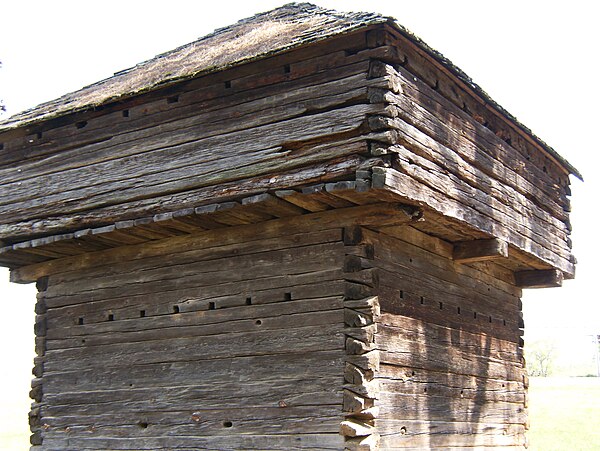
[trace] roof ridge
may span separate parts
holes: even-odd
[[[416,35],[390,17],[368,12],[343,12],[324,8],[308,2],[293,2],[240,20],[230,25],[216,29],[204,36],[115,73],[111,76],[54,99],[17,113],[0,122],[0,132],[32,125],[58,117],[95,108],[101,105],[144,93],[177,82],[228,68],[314,42],[373,25],[387,23],[420,48],[456,77],[484,101],[528,135],[575,175],[582,180],[580,172],[515,117],[495,101],[463,71],[441,53],[432,48]],[[260,29],[264,36],[246,36]],[[272,30],[279,21],[281,27],[276,32]],[[239,29],[240,33],[226,36]]]
[[[182,45],[114,73],[110,76],[53,99],[16,113],[0,121],[0,132],[27,126],[57,117],[93,108],[106,103],[142,93],[159,87],[204,73],[229,67],[305,44],[337,35],[349,30],[364,27],[374,23],[387,21],[389,18],[373,13],[347,13],[323,8],[311,3],[304,2],[300,3],[288,3],[277,8],[242,19],[233,24],[213,30],[212,32],[193,41]],[[98,90],[114,81],[117,85],[119,78],[141,72],[153,64],[213,40],[217,40],[222,36],[244,26],[256,25],[279,21],[291,24],[300,24],[316,17],[324,17],[332,19],[339,26],[317,27],[311,31],[311,35],[302,39],[302,33],[292,36],[292,40],[284,45],[279,45],[262,52],[252,53],[221,64],[195,67],[175,77],[168,71],[164,71],[162,77],[156,73],[154,77],[148,77],[147,83],[131,87],[131,82],[121,90],[116,89],[106,95],[98,95],[96,99],[87,91]]]

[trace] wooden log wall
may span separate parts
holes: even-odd
[[[575,274],[570,238],[568,169],[498,108],[485,103],[467,83],[399,31],[380,24],[374,28],[334,38],[90,110],[0,135],[0,263],[14,267],[13,281],[38,280],[35,364],[30,418],[33,450],[181,449],[345,449],[349,450],[524,447],[527,421],[520,286],[549,286]]]
[[[0,136],[4,148],[0,155],[0,178],[3,187],[0,196],[0,240],[7,242],[27,236],[58,233],[197,206],[272,189],[344,178],[356,170],[356,155],[369,155],[367,141],[385,134],[371,132],[366,121],[367,114],[381,111],[382,104],[370,101],[371,88],[388,86],[385,79],[367,79],[370,58],[386,57],[389,47],[369,49],[363,32],[333,39],[322,45],[309,47],[179,84],[169,89],[140,96],[124,103],[106,106],[102,111],[85,113],[64,120],[65,124],[19,136]]]
[[[376,270],[365,262],[373,258],[373,246],[364,240],[363,229],[359,226],[344,228],[345,259],[344,270],[346,283],[344,307],[346,359],[344,373],[343,407],[345,418],[340,425],[340,434],[345,437],[345,449],[349,451],[372,450],[379,449],[379,435],[375,427],[374,420],[377,416],[378,408],[375,404],[378,393],[378,384],[374,377],[379,369],[379,352],[374,343],[374,337],[377,331],[377,322],[379,317],[378,278]]]
[[[392,168],[376,168],[372,187],[387,189],[409,202],[417,203],[452,218],[535,255],[558,268],[571,277],[574,273],[574,260],[571,253],[568,178],[557,164],[528,145],[506,126],[495,133],[488,122],[465,106],[470,98],[465,92],[459,97],[463,103],[459,106],[421,76],[425,68],[414,62],[415,55],[397,56],[397,64],[374,62],[370,69],[372,77],[386,76],[390,81],[389,90],[380,94],[387,104],[387,115],[379,117],[372,115],[369,120],[373,130],[392,131],[395,144],[379,150],[393,155]],[[488,111],[485,117],[492,123],[492,116]],[[443,74],[438,73],[436,80],[441,79]]]
[[[211,246],[194,246],[145,256],[140,253],[116,263],[107,258],[81,269],[64,269],[46,278],[39,297],[40,315],[36,331],[39,337],[44,337],[45,349],[36,360],[34,395],[36,402],[32,411],[33,444],[44,450],[178,449],[344,449],[344,438],[340,433],[348,389],[363,397],[358,380],[349,389],[343,386],[345,366],[349,360],[360,369],[368,359],[345,343],[352,337],[362,341],[368,327],[359,321],[368,316],[364,311],[368,306],[369,272],[345,272],[346,254],[363,255],[368,251],[359,246],[345,245],[342,227],[333,227],[295,234],[293,228],[268,237],[249,238],[241,233],[238,241],[214,239]]]
[[[372,424],[380,438],[380,449],[418,449],[441,448],[446,449],[524,447],[527,421],[527,380],[523,358],[520,289],[488,269],[493,263],[474,268],[451,261],[452,249],[446,243],[406,227],[402,230],[396,229],[396,236],[364,230],[364,239],[373,246],[373,256],[360,264],[373,267],[377,274],[380,310],[372,345],[379,353],[379,366],[374,378],[378,388],[374,405],[378,412]]]
[[[571,254],[568,171],[506,117],[490,107],[411,42],[389,28],[381,26],[188,81],[92,111],[60,119],[33,129],[12,131],[0,137],[4,149],[0,154],[0,244],[7,246],[41,235],[54,235],[161,215],[277,190],[303,187],[318,183],[355,179],[357,168],[366,173],[380,200],[416,204],[451,222],[439,228],[434,221],[422,223],[421,230],[448,240],[499,238],[514,248],[537,257],[540,261],[527,269],[558,269],[568,278],[574,275],[574,259]]]

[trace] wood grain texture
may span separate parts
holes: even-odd
[[[521,288],[557,285],[574,274],[566,168],[513,124],[500,120],[471,92],[409,40],[398,48],[398,36],[383,27],[320,43],[131,98],[100,111],[81,112],[41,130],[10,132],[0,160],[0,264],[11,265],[13,282],[39,281],[31,409],[32,445],[44,449],[344,449],[348,450],[523,447],[527,420],[527,379],[523,357]]]
[[[508,257],[508,247],[507,243],[497,239],[492,239],[490,240],[476,240],[456,243],[454,246],[453,255],[453,259],[461,263],[468,263],[491,260]]]
[[[365,232],[363,238],[374,247],[372,264],[379,275],[379,298],[381,310],[372,342],[379,355],[379,365],[373,376],[378,389],[373,404],[378,409],[373,421],[381,449],[468,448],[523,446],[527,417],[526,377],[519,320],[520,310],[519,291],[509,288],[510,284],[499,280],[492,284],[493,275],[480,268],[471,268],[453,261],[454,248],[410,231],[400,232],[390,227],[399,237],[387,236],[381,233]]]
[[[160,449],[164,448],[227,449],[259,448],[290,449],[313,448],[342,449],[344,440],[338,433],[343,418],[343,377],[346,357],[343,295],[346,283],[341,270],[345,258],[341,227],[288,234],[287,226],[255,234],[232,234],[230,240],[223,239],[229,229],[220,230],[212,243],[204,241],[171,248],[167,255],[133,254],[112,264],[75,268],[50,278],[40,297],[47,311],[38,317],[38,331],[48,345],[40,359],[43,370],[43,396],[32,390],[42,405],[35,418],[43,449],[74,447],[78,449]]]
[[[446,216],[452,217],[463,223],[467,223],[490,236],[495,236],[524,251],[537,257],[544,262],[570,275],[574,274],[574,266],[571,260],[571,255],[566,245],[547,245],[539,233],[534,235],[524,227],[517,225],[511,230],[499,222],[491,220],[491,216],[485,215],[464,203],[458,201],[452,202],[442,193],[418,182],[411,177],[394,169],[375,168],[377,175],[373,182],[374,188],[387,189],[398,195],[398,199],[428,207]]]
[[[558,287],[562,286],[563,280],[563,275],[560,271],[552,270],[541,270],[535,271],[522,271],[515,273],[515,279],[517,286],[524,288],[543,288]]]
[[[201,232],[197,234],[155,241],[146,245],[128,246],[70,257],[69,261],[65,260],[56,260],[13,270],[11,277],[14,282],[32,281],[45,275],[76,269],[82,269],[95,266],[99,261],[108,264],[124,260],[142,258],[146,256],[162,255],[204,244],[210,247],[210,243],[221,242],[225,244],[238,241],[238,237],[266,237],[287,229],[293,225],[297,232],[314,230],[314,224],[319,224],[319,228],[325,229],[337,226],[345,226],[361,224],[382,226],[404,224],[412,221],[416,210],[412,208],[405,208],[401,205],[395,204],[375,204],[359,207],[352,207],[331,211],[322,211],[304,215],[301,219],[291,218],[275,220],[242,228],[234,227],[221,231],[220,230]]]

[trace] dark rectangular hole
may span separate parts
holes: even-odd
[[[3,150],[4,148],[4,143],[0,143],[0,150]]]
[[[225,81],[224,84],[225,89],[230,89],[232,85],[231,86],[231,81]]]
[[[109,314],[107,320],[110,321],[114,321],[114,314],[110,313],[112,314]]]
[[[176,103],[179,102],[179,96],[177,95],[173,96],[171,96],[167,98],[167,103],[170,104]]]
[[[42,137],[42,132],[37,132],[36,135],[37,139],[41,139]]]
[[[252,305],[252,299],[251,297],[247,297],[246,300],[246,305]]]
[[[142,318],[146,316],[146,311],[144,310],[140,310],[140,317]]]
[[[291,72],[291,68],[289,64],[285,64],[284,67],[284,73],[286,73],[286,74]]]
[[[180,311],[180,309],[178,305],[174,305],[173,308],[173,313],[179,313]]]
[[[292,296],[291,292],[288,292],[284,294],[284,300],[286,301],[290,301],[292,300]]]
[[[460,314],[461,314],[461,308],[459,307],[457,307],[457,313]]]
[[[441,302],[439,302],[439,306],[440,310],[443,309],[443,303]]]
[[[503,325],[506,326],[506,321],[504,318],[503,323]]]
[[[78,320],[78,325],[83,325],[84,323],[84,319],[83,317],[79,317]]]
[[[399,293],[399,298],[402,299],[404,298],[404,295],[403,290],[400,290]]]
[[[81,129],[87,126],[87,121],[79,121],[81,122],[77,122],[75,125],[77,129]]]
[[[420,302],[423,306],[424,302],[424,298],[422,295],[420,298]]]
[[[492,323],[492,316],[489,316],[489,322]]]
[[[127,109],[122,111],[122,116],[125,117],[129,117],[129,110]]]
[[[208,305],[209,310],[215,310],[216,308],[215,302],[209,302],[209,307]]]
[[[477,312],[474,312],[473,314],[473,318],[477,318]]]

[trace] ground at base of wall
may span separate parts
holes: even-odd
[[[534,451],[569,450],[587,450],[600,449],[600,378],[595,377],[585,378],[530,378],[530,392],[529,413],[531,428],[528,433],[529,449]],[[10,423],[10,428],[4,427],[0,428],[0,449],[19,451],[27,451],[29,447],[29,433],[26,413]],[[22,409],[14,405],[15,410],[26,412],[28,405]]]
[[[529,389],[529,413],[530,429],[528,433],[529,449],[535,451],[570,450],[595,450],[600,449],[600,378],[596,377],[562,378],[549,378],[531,378]]]

